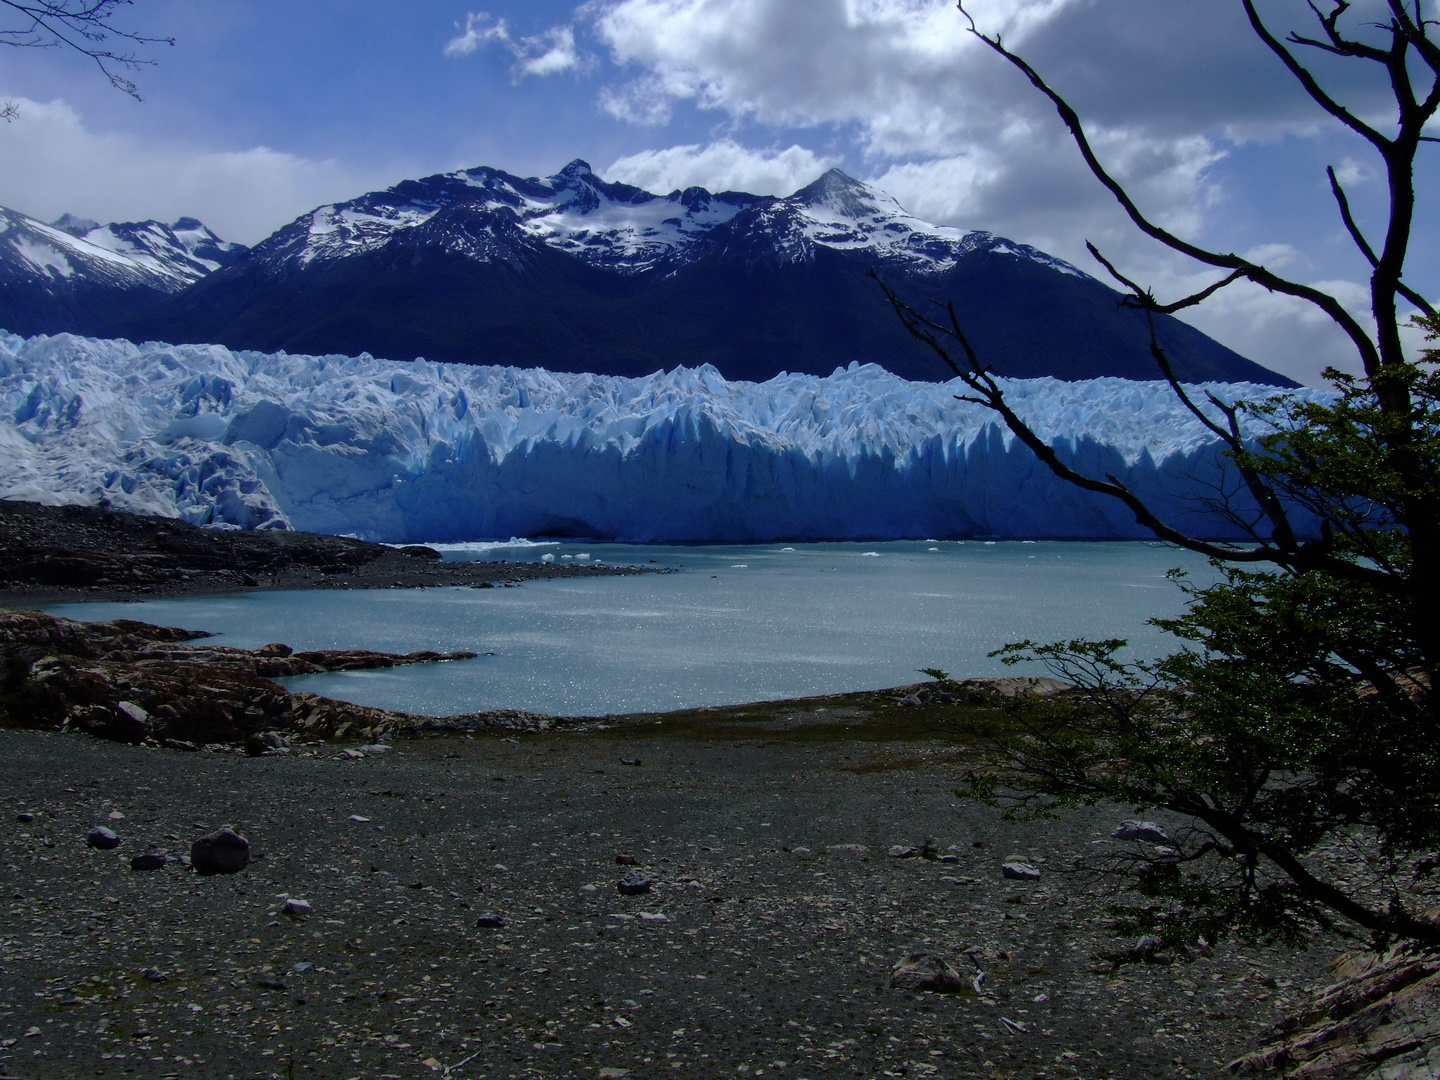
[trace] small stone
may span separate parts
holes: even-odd
[[[283,903],[279,913],[295,918],[306,916],[312,913],[311,904],[306,900],[294,898],[286,898]]]
[[[651,878],[641,871],[636,870],[624,875],[617,884],[618,891],[623,895],[639,895],[647,893],[651,890],[653,882]]]
[[[640,861],[636,856],[628,854],[618,854],[614,857],[616,865],[633,866],[640,866]]]
[[[1112,831],[1111,836],[1117,839],[1131,841],[1136,840],[1159,844],[1168,843],[1169,839],[1163,827],[1156,823],[1146,821],[1128,820]]]
[[[506,921],[502,916],[492,913],[484,913],[477,918],[476,923],[477,928],[494,929],[502,928],[506,925]]]
[[[800,858],[809,858],[812,854],[811,848],[803,847],[798,847],[792,848],[790,853],[794,856]]]
[[[1026,862],[1014,861],[1006,861],[1002,866],[1002,877],[1006,879],[1028,881],[1038,880],[1041,876],[1041,870]]]
[[[892,970],[890,986],[898,989],[944,993],[957,993],[964,989],[964,980],[956,969],[942,956],[932,953],[917,952],[910,954]]]
[[[372,819],[358,814],[356,815],[352,815],[348,818],[351,822],[362,823],[367,823]]]
[[[227,827],[195,840],[190,853],[191,864],[197,872],[204,876],[237,873],[247,865],[250,857],[249,842]]]
[[[119,846],[120,840],[117,834],[107,827],[98,826],[87,832],[87,844],[92,847],[103,850],[110,850]]]
[[[151,872],[163,869],[169,861],[168,856],[158,853],[147,853],[133,857],[130,862],[131,870],[138,872]]]
[[[148,967],[140,971],[140,976],[148,981],[156,983],[161,983],[167,981],[169,977],[165,972],[153,967]]]
[[[292,965],[292,972],[297,973],[303,973],[312,970],[315,965],[311,962],[300,962]]]
[[[116,706],[116,710],[134,724],[145,726],[149,723],[150,715],[144,708],[133,702],[127,701],[119,701]]]
[[[622,1068],[608,1067],[604,1067],[599,1070],[598,1075],[598,1080],[622,1080],[630,1075],[630,1070]]]
[[[35,819],[35,815],[30,812],[22,812],[16,815],[16,819],[18,823],[27,824],[33,822]]]
[[[119,811],[111,811],[107,816],[108,819],[114,821],[125,820],[126,815]]]
[[[667,921],[667,916],[662,913],[639,912],[637,917],[643,921],[657,922],[662,921]]]
[[[632,766],[637,767],[641,765],[641,759],[636,758],[632,759],[621,758],[619,760],[622,765]]]
[[[889,856],[896,858],[912,858],[919,856],[919,850],[913,846],[897,845],[893,845],[888,852]]]
[[[1156,954],[1163,943],[1160,937],[1153,935],[1145,935],[1138,940],[1131,951],[1133,955],[1139,958],[1150,957]]]
[[[939,856],[939,860],[941,863],[954,864],[959,862],[959,857],[954,854],[943,854]]]

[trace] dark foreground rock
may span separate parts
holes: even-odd
[[[250,843],[227,827],[195,840],[191,848],[190,856],[192,869],[203,876],[238,873],[248,865],[250,858]]]
[[[966,982],[959,972],[943,957],[932,953],[919,952],[910,954],[893,969],[890,979],[890,985],[899,989],[939,993],[959,993],[965,989]]]
[[[92,507],[49,507],[31,503],[0,500],[0,606],[19,607],[46,605],[65,601],[191,595],[252,589],[375,588],[456,585],[492,586],[540,579],[638,573],[639,568],[508,562],[442,562],[439,551],[420,545],[399,548],[343,537],[296,532],[204,529],[173,519],[142,516]]]

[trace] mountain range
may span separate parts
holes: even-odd
[[[20,334],[71,332],[86,334],[107,332],[116,321],[180,291],[248,253],[245,246],[223,241],[196,219],[184,217],[169,225],[154,221],[104,224],[66,214],[49,225],[9,209],[0,208],[0,326]]]
[[[61,332],[313,354],[344,353],[636,376],[681,365],[711,364],[728,379],[763,380],[780,372],[824,374],[852,360],[876,362],[901,377],[934,381],[951,373],[907,336],[867,272],[871,269],[912,302],[951,301],[982,361],[1008,377],[1156,379],[1144,314],[1119,306],[1119,293],[1060,259],[988,233],[934,226],[909,215],[892,197],[835,169],[785,198],[691,188],[661,196],[602,179],[578,159],[550,178],[521,178],[487,166],[437,175],[311,210],[250,249],[222,241],[196,220],[107,225],[65,217],[49,226],[8,210],[0,221],[0,326],[21,334]],[[1181,379],[1294,385],[1176,319],[1158,317],[1158,333]]]

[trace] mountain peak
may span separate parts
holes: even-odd
[[[582,159],[577,158],[568,163],[556,176],[570,179],[594,176],[593,171],[588,163]]]
[[[90,219],[82,217],[66,212],[50,224],[53,227],[77,237],[82,237],[87,233],[100,227],[100,223]]]
[[[831,168],[810,184],[796,191],[787,201],[809,208],[822,207],[847,217],[856,218],[875,213],[877,209],[877,202],[882,198],[893,203],[888,197],[882,196],[868,185],[850,176],[838,168]],[[898,210],[898,205],[892,209]]]

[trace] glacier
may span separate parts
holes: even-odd
[[[1146,537],[1121,504],[1060,482],[982,406],[956,399],[964,384],[908,382],[873,364],[838,368],[828,377],[783,374],[760,383],[726,381],[712,367],[679,368],[638,378],[341,356],[308,356],[55,335],[24,339],[0,330],[0,498],[101,505],[220,527],[298,529],[403,543],[545,536],[671,542],[919,538]],[[1004,381],[1012,405],[1066,460],[1095,475],[1115,474],[1181,528],[1213,537],[1234,532],[1204,505],[1230,483],[1215,440],[1163,384],[1107,378],[1070,382],[1048,379]],[[1197,386],[1230,402],[1285,393],[1322,398],[1326,391],[1241,384]]]

